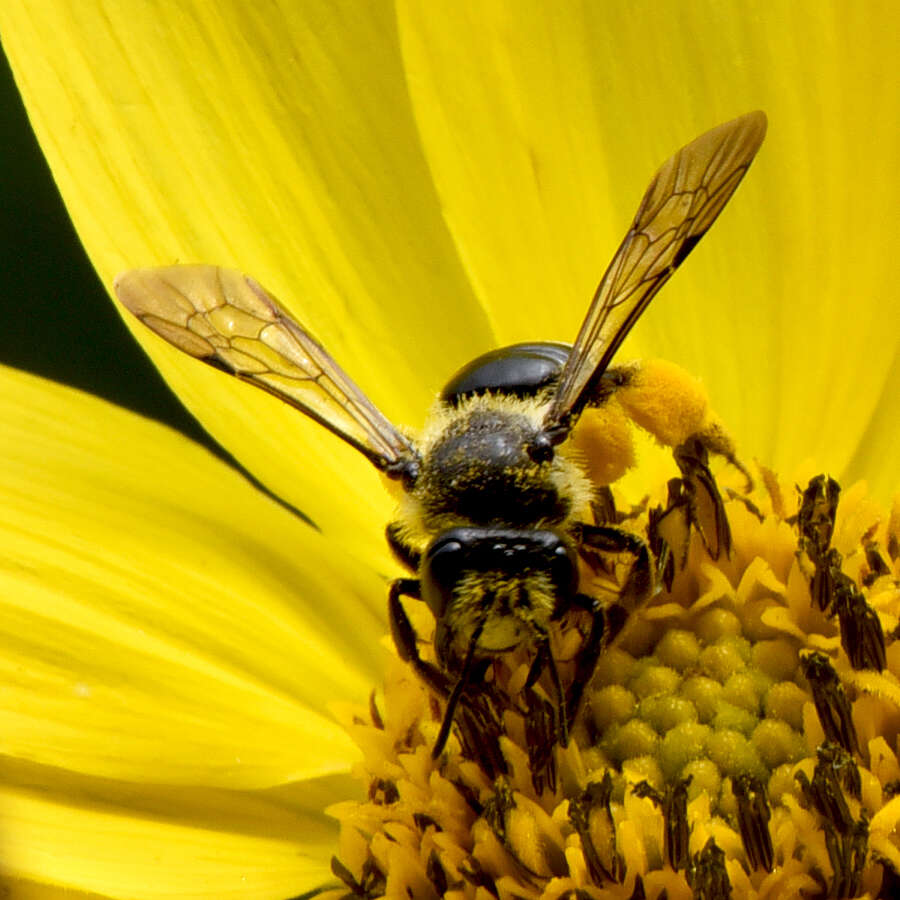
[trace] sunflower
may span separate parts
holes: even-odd
[[[0,9],[0,31],[35,129],[82,240],[104,282],[133,266],[204,260],[254,273],[302,319],[392,419],[416,427],[447,375],[484,349],[522,339],[569,339],[655,165],[696,133],[749,109],[765,108],[772,126],[761,159],[712,237],[644,318],[620,356],[665,355],[703,378],[744,459],[764,462],[750,497],[721,477],[735,550],[713,561],[696,538],[666,597],[599,666],[581,727],[547,779],[537,782],[516,721],[501,738],[508,771],[492,776],[453,739],[443,772],[430,768],[428,742],[436,727],[428,696],[383,643],[385,579],[396,571],[382,540],[392,503],[366,462],[298,415],[138,334],[165,377],[204,426],[273,492],[309,517],[303,522],[181,436],[96,400],[10,370],[2,373],[2,614],[0,865],[10,896],[292,897],[321,888],[419,896],[634,896],[639,884],[648,896],[788,896],[801,890],[849,897],[878,891],[900,866],[896,835],[898,762],[896,509],[883,513],[896,486],[897,299],[885,242],[898,207],[890,48],[892,5],[784,3],[749,12],[743,4],[492,4],[130,3],[6,2]],[[649,451],[621,489],[641,529],[670,473]],[[817,586],[829,578],[849,596],[855,614],[816,605]]]

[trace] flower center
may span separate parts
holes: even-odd
[[[900,603],[900,512],[884,518],[856,486],[840,500],[837,482],[818,475],[801,491],[790,491],[765,471],[762,486],[748,495],[725,485],[721,514],[689,508],[679,529],[672,498],[618,515],[619,525],[648,540],[655,551],[661,588],[604,648],[570,734],[560,729],[559,692],[546,670],[535,681],[532,648],[496,655],[481,680],[465,687],[447,747],[435,761],[430,753],[443,718],[442,703],[397,659],[387,672],[383,698],[348,726],[364,755],[357,772],[369,789],[365,801],[342,803],[330,811],[341,823],[340,848],[332,869],[345,886],[322,896],[495,898],[700,897],[821,895],[834,897],[887,896],[898,883],[900,844],[893,830],[900,817],[898,742],[900,734],[900,648],[896,631]],[[575,610],[556,625],[550,641],[560,681],[569,685],[589,623]],[[597,575],[598,591],[608,595],[627,583],[628,559],[612,554]],[[434,632],[428,610],[410,608],[419,635]]]

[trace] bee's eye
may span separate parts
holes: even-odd
[[[579,576],[576,553],[561,542],[553,551],[551,566],[551,574],[554,585],[561,595],[570,596],[577,592]]]
[[[424,560],[421,574],[422,596],[434,615],[438,618],[442,616],[451,599],[466,559],[465,547],[461,541],[451,536],[445,536],[436,541],[429,549]]]

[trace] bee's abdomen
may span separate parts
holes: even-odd
[[[533,396],[546,389],[558,379],[571,351],[571,345],[552,342],[532,342],[516,344],[490,351],[467,364],[452,377],[441,393],[441,401],[456,405],[465,398],[484,393],[502,394],[520,397]]]

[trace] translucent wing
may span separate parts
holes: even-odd
[[[647,189],[630,228],[601,281],[563,371],[543,426],[549,431],[555,431],[560,438],[565,435],[584,405],[591,380],[603,373],[617,349],[653,297],[708,230],[735,191],[762,143],[766,130],[766,116],[758,110],[713,128],[680,150],[660,168]]]
[[[114,286],[119,300],[149,328],[182,351],[265,390],[307,414],[366,455],[379,468],[398,476],[415,464],[416,452],[408,440],[380,413],[326,351],[302,326],[295,322],[257,282],[239,272],[206,265],[187,265],[129,271],[118,277]]]

